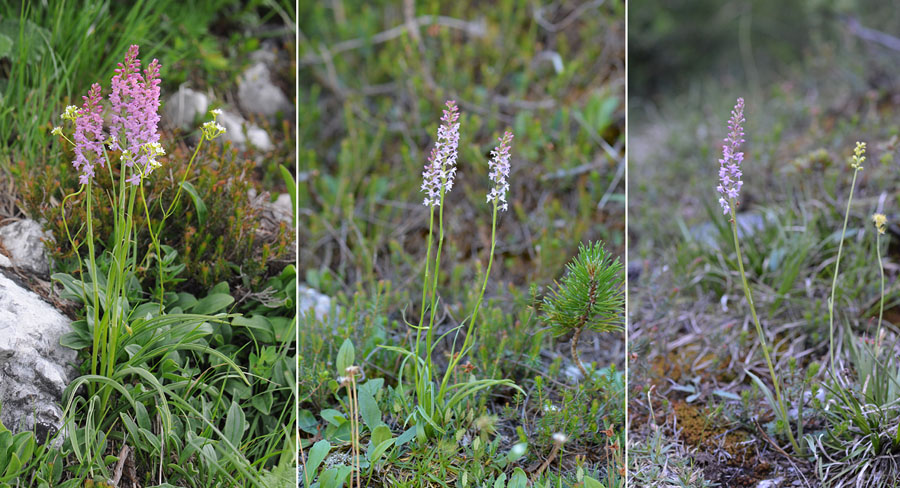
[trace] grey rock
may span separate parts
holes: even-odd
[[[298,309],[301,317],[308,315],[322,322],[327,319],[332,310],[332,299],[316,290],[304,285],[298,285],[299,295]]]
[[[259,114],[271,118],[279,112],[286,113],[294,107],[288,98],[271,80],[271,75],[268,65],[264,62],[256,62],[241,74],[238,84],[238,97],[241,107],[248,113]]]
[[[77,356],[77,352],[60,345],[60,337],[70,331],[70,321],[51,305],[43,301],[34,293],[21,287],[0,272],[0,404],[0,422],[14,432],[36,429],[39,434],[46,432],[54,433],[62,428],[62,411],[60,404],[64,390],[76,373],[74,366]]]
[[[564,369],[563,373],[568,380],[572,382],[577,382],[582,381],[583,375],[579,369],[573,364],[567,364]]]
[[[228,111],[224,111],[216,118],[220,124],[225,127],[226,131],[222,137],[226,140],[230,141],[241,150],[247,149],[248,145],[263,151],[269,151],[274,149],[274,145],[266,132],[256,125],[248,122],[241,116]]]
[[[249,59],[255,63],[260,63],[264,64],[269,67],[274,66],[277,60],[277,55],[273,50],[264,48],[253,52],[249,55]]]
[[[283,221],[289,223],[293,220],[293,210],[290,195],[286,193],[281,193],[272,204],[273,211],[278,218]]]
[[[166,119],[172,126],[179,127],[185,130],[193,128],[197,119],[207,113],[210,101],[206,94],[182,86],[178,91],[167,99],[165,106],[164,115]]]
[[[0,266],[16,267],[40,274],[45,275],[49,273],[49,262],[47,258],[43,241],[51,237],[43,230],[38,222],[28,219],[23,219],[0,228],[0,243],[8,254],[0,262]]]

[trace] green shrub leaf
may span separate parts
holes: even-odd
[[[346,338],[339,350],[337,356],[336,364],[338,376],[344,376],[348,367],[352,366],[355,360],[355,350],[353,344],[349,339]]]

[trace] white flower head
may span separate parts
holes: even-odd
[[[59,126],[55,127],[51,130],[51,134],[58,136],[62,136],[62,131],[61,127],[57,127]]]
[[[65,112],[61,114],[61,118],[68,120],[75,121],[78,117],[78,107],[74,105],[70,105],[66,107]]]
[[[489,166],[490,170],[489,177],[494,184],[493,188],[487,195],[487,202],[494,201],[500,210],[507,211],[508,205],[506,198],[506,194],[509,189],[509,185],[507,181],[510,170],[510,163],[509,165],[511,142],[514,136],[511,132],[507,131],[498,139],[500,143],[491,153],[493,158],[489,161]]]
[[[459,129],[460,125],[458,121],[459,116],[458,109],[454,101],[446,101],[447,109],[443,111],[442,124],[438,130],[438,136],[422,175],[424,179],[420,190],[427,194],[423,202],[425,206],[432,206],[440,205],[441,196],[452,189],[457,168],[456,163],[458,155]]]
[[[201,131],[204,136],[205,137],[210,140],[215,138],[225,133],[226,131],[225,127],[218,123],[214,121],[208,121],[201,126]]]
[[[555,443],[559,444],[563,444],[568,441],[568,436],[567,436],[563,433],[559,432],[552,434],[552,438]]]

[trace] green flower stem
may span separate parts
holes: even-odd
[[[416,360],[413,361],[415,370],[415,375],[418,388],[421,383],[420,380],[419,358],[421,357],[420,347],[421,337],[421,332],[424,325],[424,321],[426,306],[426,301],[428,297],[427,293],[429,289],[429,276],[431,257],[434,218],[434,207],[430,206],[429,230],[427,240],[426,265],[423,280],[423,284],[421,304],[420,318],[416,332],[415,353]]]
[[[83,186],[87,187],[86,196],[86,209],[87,231],[86,239],[89,251],[90,274],[93,288],[93,343],[91,365],[91,371],[95,376],[98,372],[98,356],[100,352],[102,330],[99,312],[100,307],[99,300],[99,290],[97,282],[93,226],[92,219],[92,185],[89,183]],[[95,386],[91,384],[91,390]]]
[[[163,268],[161,249],[159,240],[159,236],[166,220],[172,213],[180,197],[184,184],[196,157],[206,138],[205,132],[201,137],[178,186],[175,197],[168,207],[164,212],[155,233],[153,229],[150,214],[143,187],[143,174],[141,174],[140,191],[147,222],[148,229],[154,249],[158,266],[159,310],[161,314],[163,310],[165,294],[164,289],[165,282]]]
[[[829,339],[830,369],[833,376],[835,372],[834,367],[834,305],[835,295],[844,238],[846,233],[853,194],[858,173],[861,168],[855,167],[854,172],[843,225],[838,252],[836,259],[831,294],[828,304],[829,314]]]
[[[158,235],[165,219],[171,215],[175,206],[179,200],[185,181],[192,167],[193,163],[203,144],[207,139],[205,133],[201,138],[190,159],[186,170],[182,178],[177,191],[175,197],[164,214],[163,219],[158,227],[156,235]]]
[[[757,315],[750,288],[746,276],[744,268],[742,255],[739,242],[735,209],[736,203],[733,199],[729,199],[729,203],[731,218],[731,224],[738,265],[744,291],[763,352],[774,386],[777,401],[781,416],[785,423],[784,428],[795,451],[802,454],[803,451],[794,436],[790,425],[780,387],[779,381],[774,369],[773,363],[770,356],[767,345],[766,337]]]
[[[493,206],[492,221],[491,244],[488,263],[479,296],[467,329],[465,339],[458,355],[455,352],[455,347],[451,351],[450,360],[439,389],[437,399],[438,403],[442,403],[446,390],[446,386],[452,372],[471,347],[474,340],[474,328],[483,299],[491,269],[493,260],[496,241],[496,228],[498,208],[496,199]]]
[[[876,335],[876,355],[880,353],[881,345],[881,336],[883,315],[885,278],[880,246],[880,232],[876,230],[876,253],[879,265],[880,275],[880,297],[879,310],[878,323]]]
[[[116,244],[116,253],[114,281],[116,286],[112,289],[115,294],[113,300],[111,324],[111,337],[109,341],[109,355],[106,366],[106,373],[107,377],[114,377],[119,336],[127,319],[124,315],[123,302],[125,298],[125,288],[128,278],[127,268],[133,269],[133,263],[128,262],[134,258],[128,255],[131,247],[133,224],[133,215],[136,196],[136,191],[133,187],[128,189],[129,196],[127,210],[121,223],[124,227],[123,232]]]
[[[439,236],[437,250],[435,260],[434,275],[432,289],[430,312],[430,320],[426,335],[426,356],[428,382],[430,382],[433,370],[432,354],[434,326],[436,314],[437,288],[441,258],[442,246],[444,239],[443,216],[444,202],[445,192],[442,185],[439,208],[438,212],[439,216]]]

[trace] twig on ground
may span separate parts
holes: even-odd
[[[374,35],[369,38],[358,38],[342,41],[332,46],[327,51],[329,57],[348,51],[354,50],[365,46],[383,43],[401,36],[413,27],[418,28],[435,24],[441,26],[464,31],[469,35],[475,37],[484,37],[486,33],[486,25],[484,20],[472,22],[449,17],[441,16],[424,15],[415,18],[412,22],[406,21],[402,24]],[[325,62],[325,56],[307,55],[300,59],[300,66]]]

